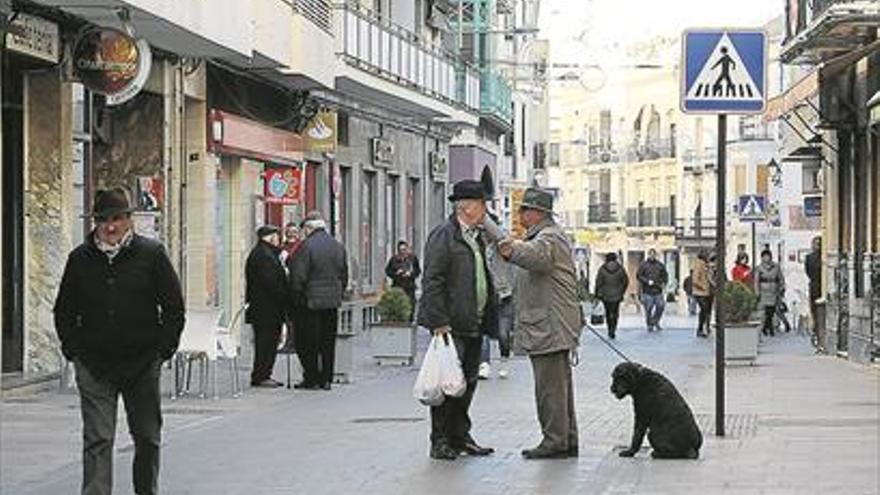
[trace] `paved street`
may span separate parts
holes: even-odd
[[[490,458],[462,458],[452,463],[428,459],[426,410],[410,397],[416,369],[377,369],[362,359],[355,383],[336,387],[330,392],[249,389],[243,398],[214,400],[191,398],[165,402],[166,423],[161,482],[164,494],[376,493],[561,494],[573,493],[644,494],[718,493],[729,494],[880,494],[880,432],[880,371],[837,359],[811,355],[806,338],[787,334],[763,345],[758,365],[728,368],[728,438],[719,439],[713,435],[714,372],[711,341],[694,339],[690,319],[668,318],[665,331],[655,334],[644,333],[635,317],[627,317],[619,334],[619,347],[633,359],[666,373],[689,401],[707,435],[699,461],[654,461],[645,450],[633,459],[618,459],[615,448],[627,442],[632,421],[630,399],[618,402],[608,393],[609,373],[619,359],[590,334],[585,336],[575,380],[582,456],[571,460],[523,461],[518,452],[540,440],[532,397],[531,370],[526,360],[515,360],[511,379],[481,381],[472,410],[477,440],[499,450]],[[9,399],[3,404],[0,492],[7,495],[75,493],[79,482],[79,425],[76,395],[53,393]],[[121,419],[116,469],[117,492],[129,493],[131,448]]]

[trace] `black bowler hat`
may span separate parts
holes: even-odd
[[[132,212],[133,208],[130,206],[127,194],[121,187],[108,190],[98,190],[95,194],[91,216],[97,219],[108,219],[120,214],[127,214]]]
[[[525,191],[520,208],[524,208],[538,210],[550,213],[553,213],[553,194],[538,188],[530,187]]]
[[[482,183],[478,181],[466,179],[455,183],[453,187],[453,193],[447,198],[452,202],[469,199],[478,200],[486,200],[486,192]]]

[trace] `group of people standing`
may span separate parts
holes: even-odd
[[[252,325],[254,332],[254,361],[251,377],[251,385],[257,387],[281,387],[282,383],[271,378],[284,324],[288,329],[286,346],[295,349],[303,368],[303,380],[294,388],[330,390],[333,377],[338,314],[348,282],[347,255],[343,245],[327,232],[327,226],[319,212],[310,212],[300,224],[288,224],[285,229],[285,239],[283,245],[280,228],[270,225],[261,226],[257,231],[258,240],[248,257],[245,268],[247,310],[246,321]]]

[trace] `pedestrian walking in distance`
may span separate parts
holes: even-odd
[[[693,295],[697,302],[699,309],[698,325],[696,332],[696,337],[708,337],[710,333],[710,320],[714,298],[714,292],[713,271],[710,264],[709,255],[707,249],[701,249],[694,263],[694,267],[692,271],[692,285]]]
[[[769,249],[764,249],[761,254],[761,262],[756,271],[756,276],[757,290],[759,298],[759,306],[763,309],[764,315],[764,321],[762,331],[764,335],[771,336],[775,336],[775,328],[774,319],[785,289],[785,283],[781,268],[777,263],[773,261],[772,254]]]
[[[651,247],[648,252],[648,259],[643,262],[639,268],[637,274],[642,296],[642,302],[645,312],[647,331],[661,330],[660,323],[665,307],[664,289],[668,281],[668,274],[665,265],[657,259],[657,251]]]
[[[413,254],[408,243],[402,239],[397,245],[397,253],[388,260],[385,270],[386,276],[392,280],[392,286],[402,289],[407,295],[411,304],[410,308],[409,320],[411,321],[415,308],[416,300],[415,296],[417,281],[421,274],[421,269],[418,258]]]
[[[816,349],[819,354],[825,352],[825,323],[822,319],[818,311],[818,302],[822,297],[822,242],[821,237],[816,236],[812,241],[812,249],[805,259],[805,269],[809,282],[809,302],[810,314],[813,325],[814,337],[816,341]]]
[[[629,284],[629,278],[624,268],[618,261],[617,253],[606,253],[605,262],[600,268],[596,276],[595,289],[596,296],[601,300],[604,306],[608,337],[614,340],[618,325],[620,306]]]
[[[123,189],[99,190],[94,199],[92,217],[96,225],[84,242],[70,253],[63,274],[54,308],[54,322],[65,358],[74,363],[80,399],[83,428],[83,480],[81,493],[85,495],[103,495],[112,493],[113,458],[118,398],[122,396],[134,445],[133,486],[135,494],[157,494],[159,472],[162,416],[160,405],[160,368],[163,361],[171,358],[176,351],[185,319],[184,303],[178,278],[161,243],[136,234],[133,230],[128,197]]]
[[[693,294],[693,270],[691,269],[688,274],[685,278],[683,282],[683,289],[686,295],[687,299],[688,314],[692,316],[697,314],[697,305],[696,300]]]
[[[577,274],[568,237],[553,218],[553,197],[549,192],[536,188],[527,188],[519,212],[521,223],[528,230],[524,241],[509,239],[499,242],[498,251],[506,259],[520,268],[517,275],[517,324],[514,339],[514,348],[529,355],[532,364],[535,382],[535,396],[543,437],[538,446],[521,451],[526,459],[574,457],[578,455],[578,434],[574,402],[571,355],[578,345],[583,323],[583,317],[577,291]]]
[[[512,338],[515,321],[515,267],[502,258],[493,245],[487,249],[487,260],[496,290],[498,302],[497,312],[498,316],[498,323],[496,335],[483,335],[480,364],[478,372],[479,379],[488,379],[491,375],[491,341],[497,339],[500,357],[498,371],[498,378],[505,379],[511,375],[508,363],[511,351]],[[507,236],[506,232],[498,225],[498,218],[489,212],[489,217],[484,224],[487,232],[494,228],[498,236],[503,238]]]
[[[469,410],[477,386],[482,336],[493,332],[497,322],[496,294],[486,257],[485,243],[481,226],[486,216],[486,194],[480,181],[464,180],[454,184],[449,200],[454,203],[455,211],[446,222],[438,226],[430,233],[425,249],[425,268],[422,282],[423,288],[417,315],[418,324],[431,330],[434,335],[452,337],[467,385],[465,393],[460,397],[446,397],[442,405],[431,407],[430,456],[435,459],[454,460],[462,453],[474,456],[485,456],[493,453],[494,449],[480,446],[471,435],[471,422]]]
[[[734,267],[731,272],[731,277],[733,281],[740,282],[752,287],[754,283],[752,271],[749,265],[749,258],[748,254],[742,252],[737,255]]]
[[[295,255],[291,273],[293,290],[305,296],[305,316],[301,334],[303,380],[295,388],[330,390],[334,375],[336,339],[338,328],[338,310],[342,303],[349,276],[345,247],[327,232],[325,222],[319,212],[313,211],[307,215],[304,224],[305,241],[300,251]]]
[[[278,345],[283,325],[287,316],[289,297],[286,274],[280,258],[281,250],[280,230],[271,224],[256,229],[257,243],[252,249],[247,259],[245,269],[247,310],[246,321],[252,325],[254,334],[254,358],[251,379],[251,386],[268,388],[281,387],[282,383],[271,378],[277,354]]]

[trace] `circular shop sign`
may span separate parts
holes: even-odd
[[[118,30],[109,28],[97,28],[89,31],[80,36],[75,45],[73,55],[75,73],[86,87],[93,91],[108,96],[108,104],[118,104],[131,98],[141,89],[149,73],[151,58],[148,44],[143,40],[137,40]]]

